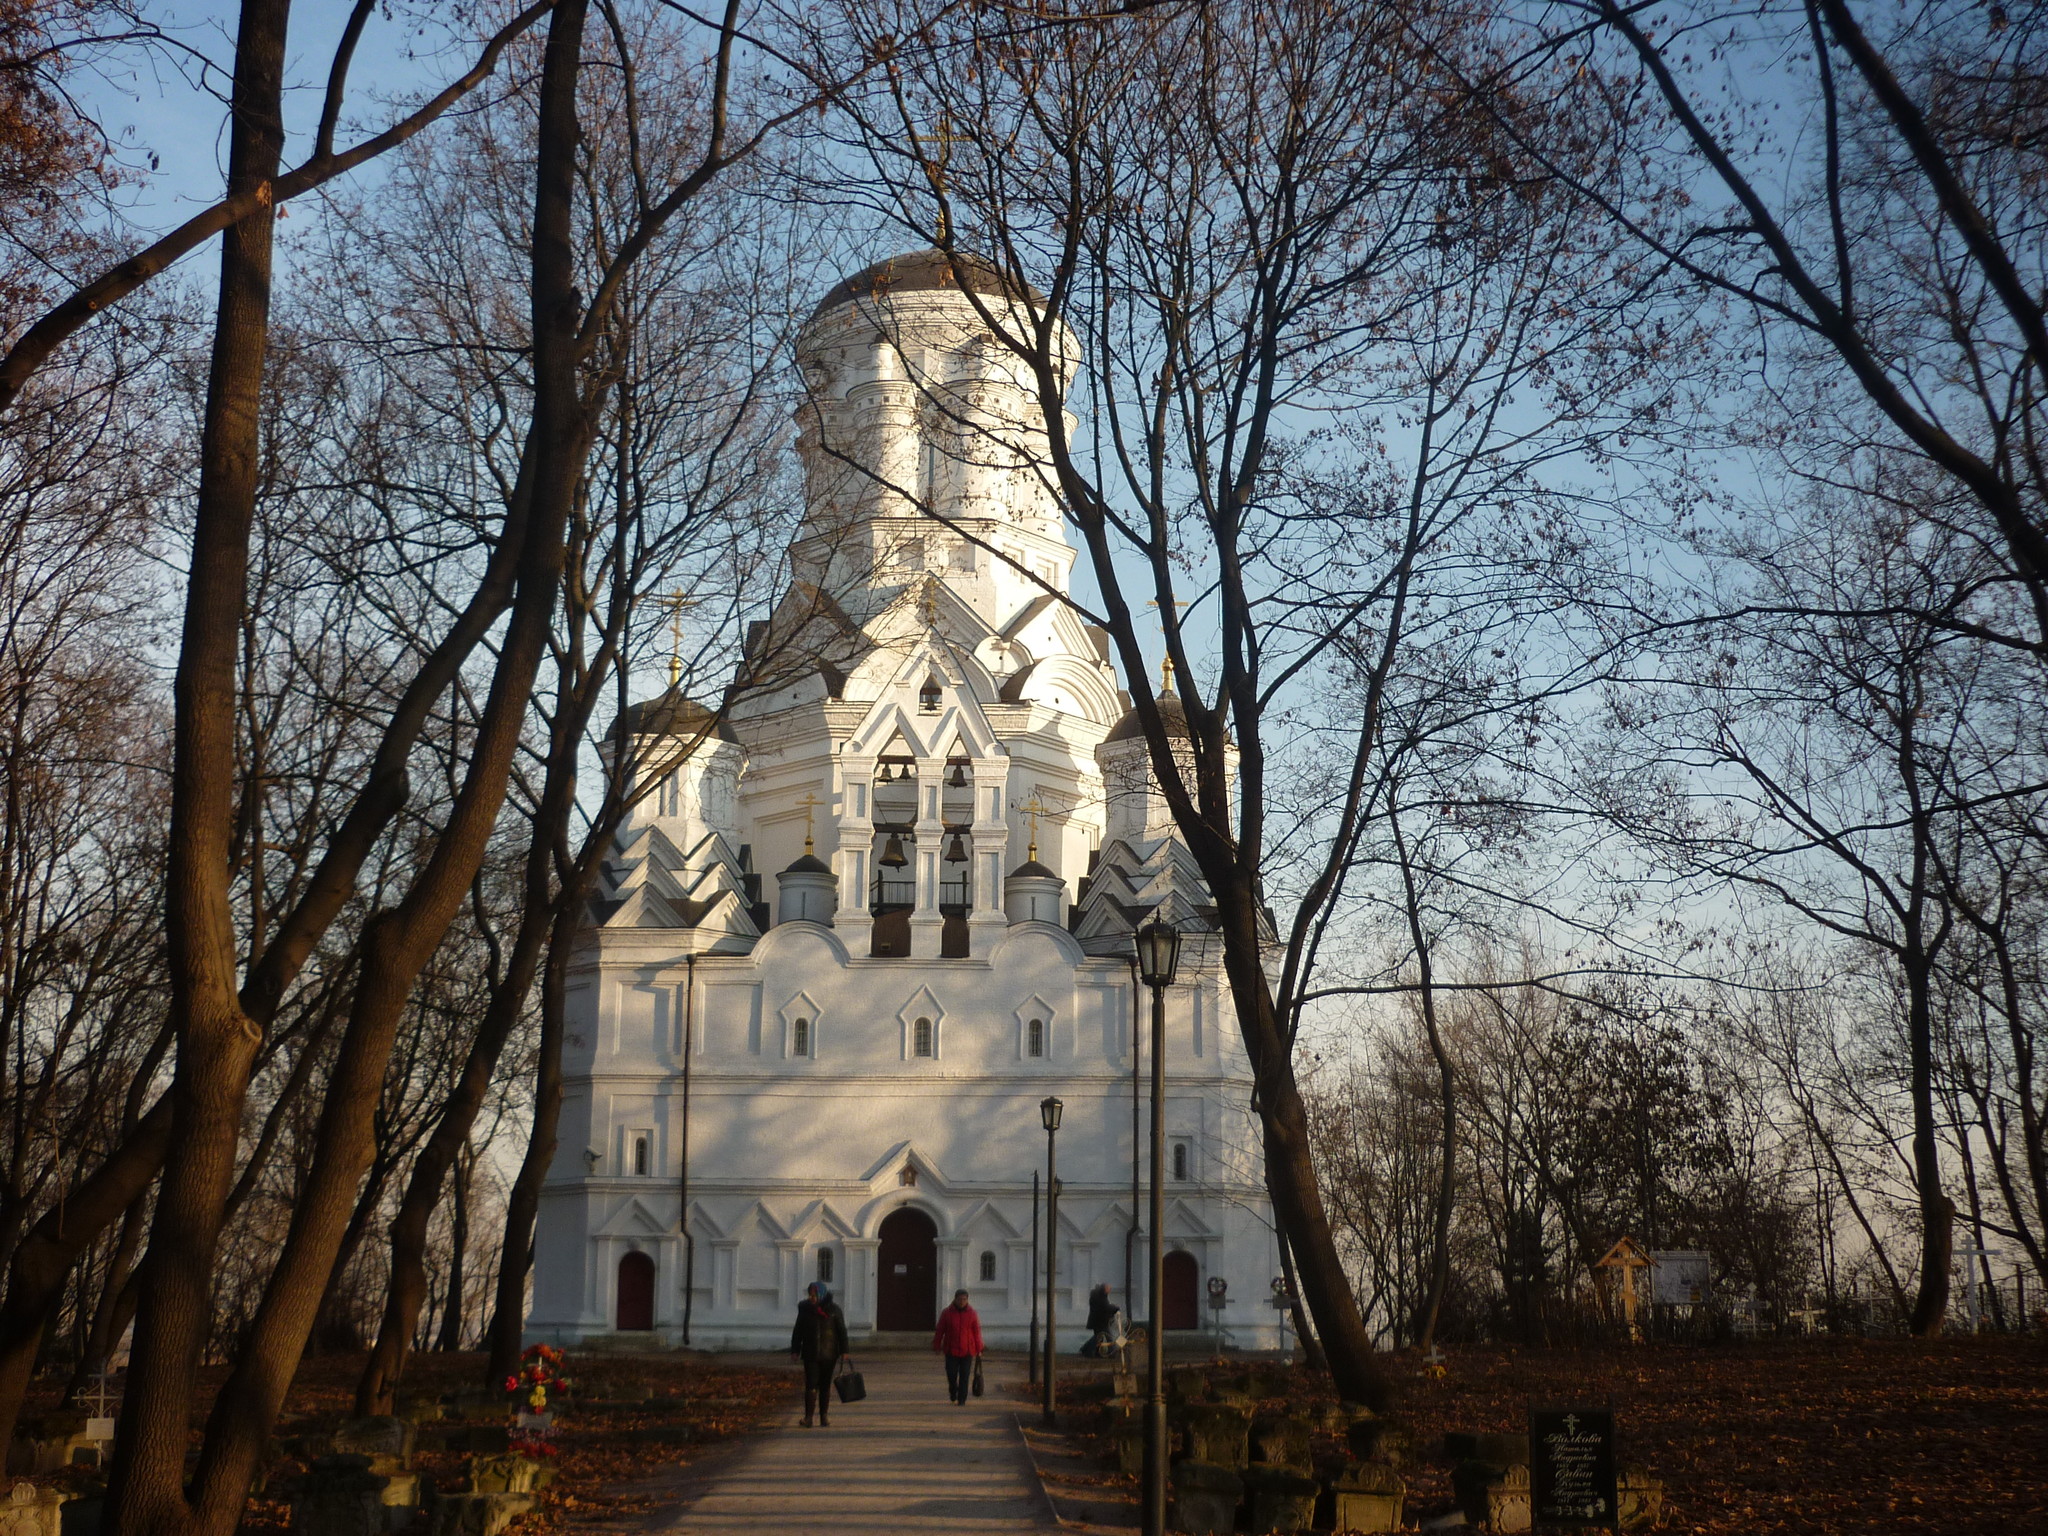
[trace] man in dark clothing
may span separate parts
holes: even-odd
[[[799,1304],[790,1347],[791,1358],[802,1360],[804,1384],[804,1426],[821,1425],[829,1425],[829,1409],[832,1397],[832,1381],[840,1359],[851,1356],[843,1312],[831,1298],[829,1288],[819,1281],[809,1285],[806,1300]]]

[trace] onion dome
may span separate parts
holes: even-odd
[[[1011,279],[986,257],[964,253],[957,254],[959,272],[945,252],[932,248],[885,258],[830,288],[811,313],[813,319],[842,303],[857,300],[878,301],[893,295],[922,291],[961,291],[963,274],[967,290],[986,295],[1018,299],[1042,306],[1045,297],[1031,286]]]

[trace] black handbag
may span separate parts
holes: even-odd
[[[863,1375],[851,1367],[850,1362],[843,1360],[832,1384],[842,1404],[862,1401],[867,1395]]]
[[[975,1360],[972,1378],[971,1389],[972,1395],[976,1397],[982,1397],[985,1392],[982,1361],[978,1355]]]

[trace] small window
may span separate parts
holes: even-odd
[[[915,1020],[913,1027],[913,1055],[920,1058],[930,1058],[934,1056],[934,1037],[932,1021],[928,1018],[921,1017]]]
[[[832,1249],[822,1247],[817,1251],[816,1268],[816,1279],[820,1282],[828,1284],[834,1282],[834,1254]]]
[[[1176,1142],[1172,1149],[1172,1177],[1174,1181],[1186,1182],[1189,1177],[1189,1146],[1183,1142]]]
[[[632,1158],[633,1170],[636,1175],[645,1176],[650,1172],[650,1149],[648,1136],[634,1136]]]
[[[1045,1021],[1035,1018],[1028,1021],[1026,1028],[1026,1054],[1034,1059],[1045,1056]]]
[[[806,1018],[799,1017],[792,1022],[792,1041],[791,1054],[796,1057],[808,1057],[811,1053],[811,1021]]]
[[[659,805],[659,814],[665,817],[673,817],[680,814],[680,790],[679,775],[672,773],[661,781],[658,797]]]
[[[979,1278],[983,1283],[994,1282],[997,1274],[997,1258],[993,1251],[982,1251],[979,1261]]]

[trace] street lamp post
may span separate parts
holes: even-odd
[[[1040,1190],[1038,1173],[1034,1170],[1032,1189],[1032,1214],[1030,1274],[1032,1278],[1030,1287],[1031,1303],[1028,1348],[1028,1363],[1029,1385],[1038,1385],[1040,1369],[1039,1348],[1039,1298],[1036,1280],[1039,1254],[1039,1222]]]
[[[1062,1121],[1063,1103],[1056,1097],[1049,1097],[1040,1104],[1042,1122],[1047,1134],[1045,1294],[1046,1311],[1042,1414],[1044,1423],[1049,1426],[1055,1422],[1056,1297],[1055,1286],[1057,1243],[1057,1208],[1059,1187],[1056,1175],[1056,1134]]]
[[[1150,1317],[1147,1342],[1147,1399],[1145,1412],[1141,1504],[1142,1536],[1163,1536],[1165,1528],[1167,1448],[1163,1337],[1163,1223],[1164,1189],[1162,1173],[1165,1145],[1163,1117],[1164,1077],[1165,988],[1174,982],[1182,937],[1178,930],[1156,919],[1138,930],[1134,939],[1141,978],[1152,989],[1150,1163],[1148,1269],[1147,1296]]]

